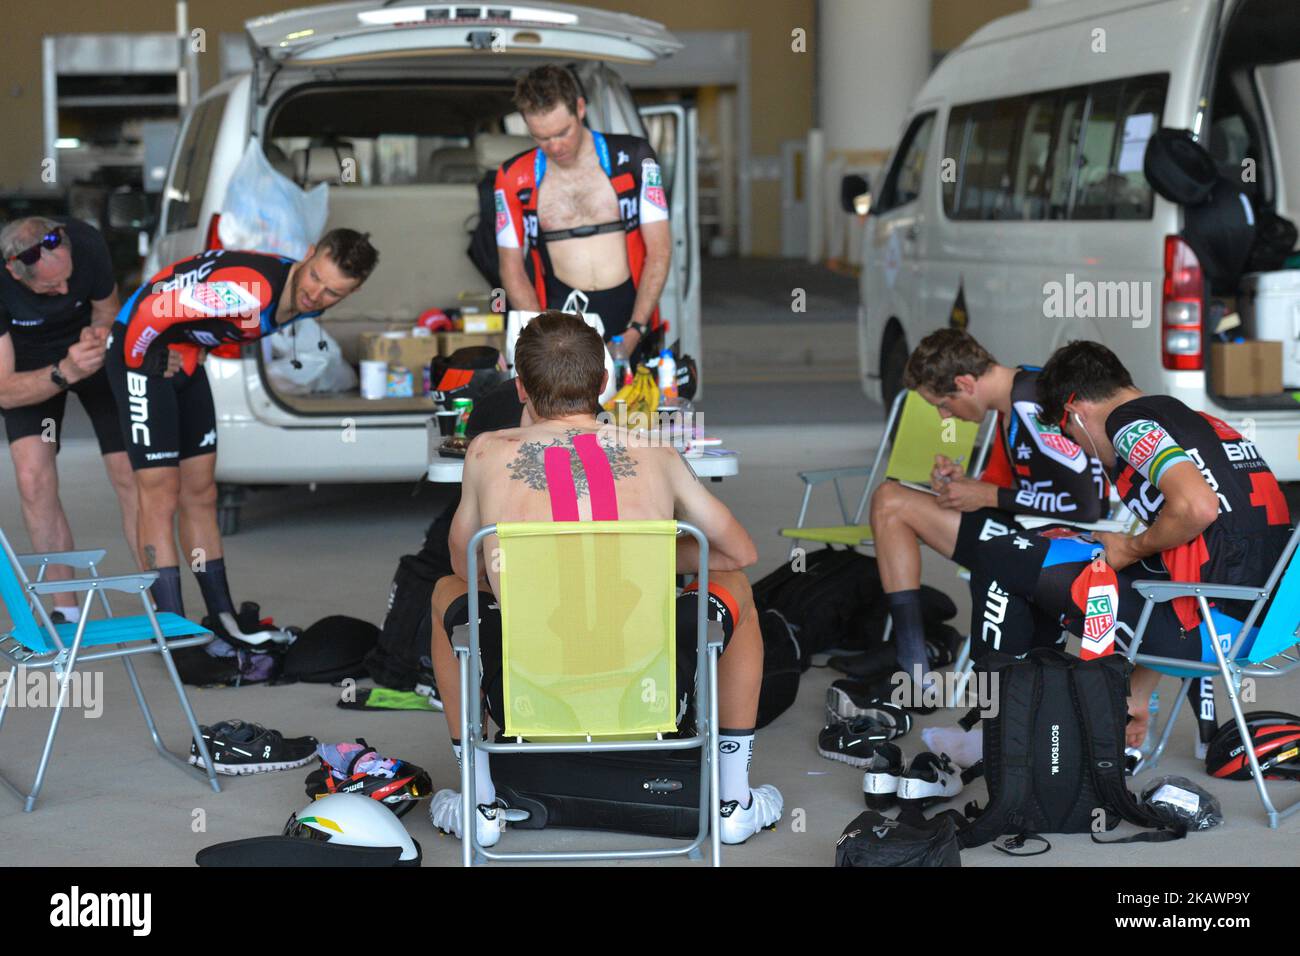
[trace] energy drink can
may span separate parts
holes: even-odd
[[[457,398],[453,400],[453,409],[458,412],[458,416],[455,431],[456,436],[466,436],[468,421],[473,408],[473,400],[468,398]]]

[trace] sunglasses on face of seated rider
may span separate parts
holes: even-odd
[[[28,266],[35,265],[40,258],[43,250],[48,250],[52,251],[58,248],[62,242],[62,228],[56,228],[43,236],[39,241],[15,255],[10,257],[8,261],[16,260]]]

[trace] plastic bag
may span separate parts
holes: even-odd
[[[1148,783],[1141,793],[1141,801],[1168,824],[1182,824],[1189,830],[1205,830],[1218,825],[1224,821],[1220,804],[1214,796],[1187,778],[1178,776],[1163,776]]]
[[[328,214],[328,186],[323,183],[307,191],[274,169],[264,154],[260,140],[252,137],[230,180],[222,207],[218,233],[224,247],[278,254],[295,259],[303,259],[307,250],[322,234]]]
[[[343,357],[339,343],[312,318],[303,318],[265,339],[270,350],[266,367],[267,375],[277,392],[289,395],[306,395],[315,392],[347,392],[359,386],[356,372]],[[297,342],[296,359],[299,367],[295,367],[295,338]]]

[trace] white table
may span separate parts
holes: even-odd
[[[724,478],[737,476],[739,469],[739,456],[735,452],[720,448],[710,448],[704,450],[700,457],[690,457],[686,459],[697,476],[719,482]],[[464,465],[463,459],[435,456],[427,468],[427,477],[429,481],[437,483],[461,483]]]

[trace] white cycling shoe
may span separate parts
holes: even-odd
[[[462,836],[461,815],[462,801],[460,792],[444,788],[435,793],[430,805],[430,818],[434,827],[445,833],[451,834],[458,838]],[[499,800],[492,804],[479,804],[475,816],[477,841],[480,846],[489,848],[497,844],[506,826],[505,805]]]
[[[241,630],[235,615],[229,612],[219,612],[218,617],[221,627],[226,633],[220,636],[227,637],[236,642],[256,647],[265,644],[290,644],[294,642],[296,636],[291,632],[277,628],[268,628],[250,632],[245,632]]]
[[[749,807],[741,808],[738,801],[724,801],[720,807],[720,827],[719,838],[722,843],[732,845],[743,843],[761,829],[774,828],[781,818],[783,809],[783,797],[773,785],[763,785],[751,789]]]

